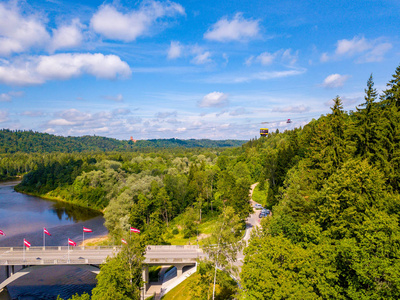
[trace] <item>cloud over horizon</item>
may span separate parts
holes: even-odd
[[[131,71],[127,63],[123,61],[116,55],[104,55],[100,53],[91,54],[91,53],[65,53],[46,56],[30,57],[25,60],[17,60],[12,63],[5,61],[0,62],[0,83],[11,85],[29,85],[42,84],[49,80],[64,80],[79,76],[83,74],[88,74],[99,78],[106,79],[125,78],[131,76]]]
[[[217,92],[215,91],[204,96],[202,100],[200,101],[199,106],[202,107],[221,107],[227,105],[228,101],[228,96],[225,94],[221,92]]]
[[[244,18],[242,13],[238,13],[229,21],[227,17],[222,18],[214,24],[211,27],[204,35],[205,39],[214,41],[223,42],[238,41],[242,42],[250,39],[258,37],[260,32],[260,25],[259,27],[260,20],[253,20]]]
[[[126,42],[131,42],[137,39],[138,37],[149,33],[151,26],[155,25],[158,19],[165,17],[174,17],[178,15],[185,15],[185,10],[180,4],[173,2],[143,1],[138,10],[132,10],[124,12],[118,10],[115,6],[107,4],[101,6],[91,19],[90,24],[94,31],[108,39],[114,40],[118,40]]]
[[[349,79],[349,75],[332,74],[325,78],[322,84],[325,88],[338,88],[343,86],[345,82]]]

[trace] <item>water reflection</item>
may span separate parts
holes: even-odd
[[[90,209],[74,205],[69,203],[63,202],[54,202],[52,206],[51,211],[55,214],[56,214],[59,220],[68,220],[72,221],[76,223],[81,221],[85,221],[101,215],[101,213],[97,211]]]
[[[53,234],[46,238],[46,246],[67,246],[67,239],[70,238],[79,243],[82,242],[82,226],[94,229],[90,237],[104,236],[108,233],[104,225],[104,219],[99,212],[86,208],[73,205],[68,203],[45,200],[40,198],[15,192],[13,188],[18,182],[12,184],[8,183],[4,184],[0,183],[0,229],[5,232],[8,236],[0,236],[0,247],[14,247],[23,245],[23,239],[30,241],[33,246],[43,246],[43,226]],[[8,286],[12,299],[24,299],[56,300],[59,294],[66,300],[77,292],[90,292],[96,283],[95,275],[78,267],[66,266],[67,267],[51,266],[22,277]],[[5,280],[5,268],[0,265],[0,282]]]

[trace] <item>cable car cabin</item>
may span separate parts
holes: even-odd
[[[267,136],[269,132],[268,128],[260,128],[260,136]]]

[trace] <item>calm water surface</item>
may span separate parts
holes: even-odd
[[[69,237],[79,244],[82,240],[82,226],[93,229],[93,233],[85,234],[85,239],[107,234],[107,230],[104,226],[104,219],[100,213],[66,203],[50,201],[15,192],[13,187],[16,183],[0,183],[0,229],[5,232],[7,236],[0,236],[0,247],[17,246],[22,246],[24,238],[28,240],[32,246],[43,246],[43,226],[53,235],[46,237],[46,245],[53,246],[59,245],[66,246]],[[24,300],[39,299],[54,300],[60,294],[65,300],[77,292],[81,293],[85,291],[90,292],[95,285],[95,275],[78,267],[69,267],[51,266],[32,272],[9,285],[8,289],[12,299]],[[0,280],[3,281],[5,277],[5,268],[0,266]]]

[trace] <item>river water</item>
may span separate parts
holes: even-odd
[[[4,231],[7,236],[0,236],[0,247],[8,247],[12,246],[19,247],[23,246],[23,239],[28,240],[32,246],[43,246],[43,226],[50,232],[51,236],[46,236],[45,244],[49,246],[67,246],[68,237],[78,243],[82,242],[82,234],[83,226],[92,229],[94,233],[85,233],[85,239],[106,235],[108,230],[104,227],[104,219],[100,213],[66,203],[44,200],[40,198],[15,192],[13,186],[18,182],[0,183],[0,230]],[[25,300],[49,300],[56,299],[58,294],[66,300],[75,293],[90,292],[96,284],[95,275],[88,271],[78,267],[60,266],[51,266],[42,269],[33,271],[10,284],[7,288],[12,299]],[[4,267],[0,267],[0,280],[4,281],[6,272]]]

